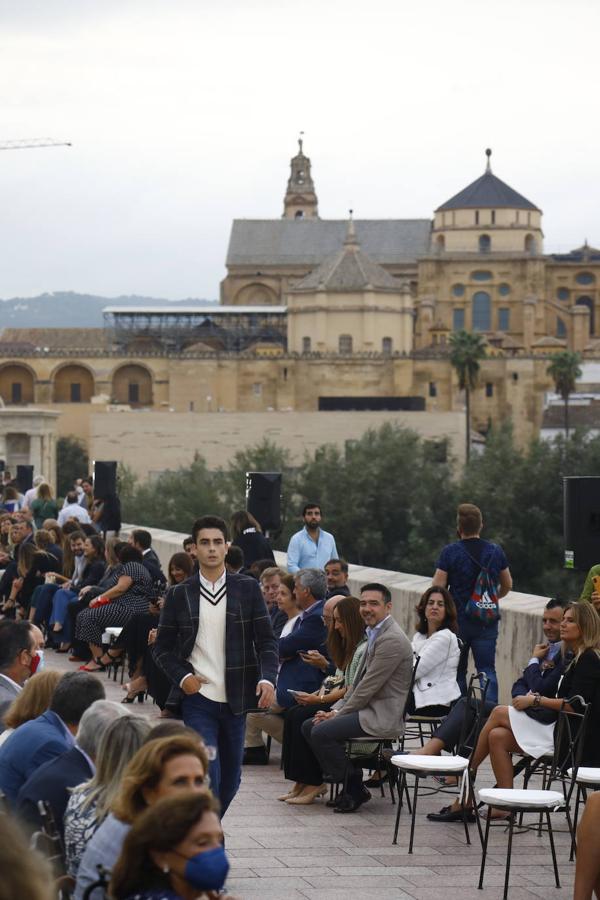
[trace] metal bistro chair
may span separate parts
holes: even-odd
[[[395,804],[393,781],[394,768],[390,764],[383,754],[386,744],[392,745],[396,742],[403,750],[404,742],[404,735],[397,734],[391,737],[381,738],[365,736],[348,740],[345,747],[348,762],[371,770],[375,770],[381,773],[385,771],[388,775],[391,800]],[[409,688],[402,716],[402,722],[406,721],[409,699],[412,695],[415,679],[420,657],[416,656],[414,661]],[[350,768],[347,764],[343,787],[343,792],[347,790],[347,781]],[[360,749],[372,744],[377,744],[376,748],[361,754]],[[380,785],[381,797],[385,796],[383,780]],[[407,794],[407,801],[410,802]]]
[[[41,829],[33,833],[30,842],[31,848],[41,853],[51,865],[55,878],[54,884],[58,900],[70,900],[75,886],[75,880],[66,874],[64,847],[63,841],[55,820],[50,803],[40,800],[37,804],[42,822]]]
[[[509,882],[513,835],[516,815],[523,813],[536,813],[545,817],[549,837],[556,887],[560,888],[559,875],[550,812],[565,811],[571,840],[573,846],[575,838],[570,812],[570,802],[575,785],[583,748],[589,705],[579,696],[563,700],[563,705],[559,713],[554,735],[554,751],[549,771],[544,772],[543,790],[491,788],[478,790],[479,800],[488,806],[479,882],[479,889],[483,887],[492,808],[499,808],[508,811],[508,839],[503,900],[507,899]],[[566,703],[572,705],[576,700],[583,711],[578,712],[565,710]],[[553,782],[560,782],[562,791],[550,790]],[[547,757],[540,757],[540,766],[547,766]]]
[[[482,672],[471,675],[468,687],[465,711],[458,747],[459,754],[436,756],[413,754],[393,756],[390,762],[400,770],[400,780],[398,786],[399,800],[392,843],[396,845],[402,808],[402,792],[407,789],[407,778],[409,774],[414,776],[414,780],[411,824],[408,854],[413,852],[415,825],[419,785],[420,780],[432,775],[445,776],[463,776],[460,794],[463,800],[462,809],[462,818],[467,844],[471,844],[467,819],[466,801],[474,798],[473,784],[470,772],[470,765],[480,732],[484,705],[490,680]],[[478,816],[476,818],[480,839],[482,838]],[[459,755],[467,750],[468,756]]]

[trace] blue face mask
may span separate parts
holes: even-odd
[[[184,878],[191,885],[199,890],[210,891],[220,891],[224,885],[229,871],[229,863],[223,847],[219,846],[211,850],[205,851],[187,859],[184,871]]]

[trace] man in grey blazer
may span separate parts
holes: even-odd
[[[39,642],[43,647],[43,637],[39,629],[28,622],[16,622],[12,620],[3,620],[0,624],[0,734],[5,730],[3,718],[8,708],[21,691],[24,683],[37,667],[35,658],[38,654],[38,648]]]
[[[354,767],[345,755],[345,744],[348,739],[366,736],[385,738],[401,734],[404,728],[403,714],[411,679],[413,664],[412,647],[407,637],[391,615],[391,595],[388,588],[378,583],[363,585],[360,594],[360,612],[366,627],[368,645],[354,682],[343,699],[337,702],[330,711],[318,711],[314,718],[304,723],[302,731],[320,762],[324,776],[341,782],[346,774],[346,765],[351,767],[347,780],[347,791],[340,796],[333,810],[339,813],[353,812],[371,796],[362,783],[362,769]]]

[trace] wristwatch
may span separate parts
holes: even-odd
[[[541,706],[541,697],[540,693],[535,693],[533,702],[532,707],[536,708]]]

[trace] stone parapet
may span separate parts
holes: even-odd
[[[502,614],[497,649],[496,663],[500,689],[500,702],[509,704],[511,686],[529,660],[534,645],[542,640],[541,618],[543,609],[549,598],[513,591],[501,601]],[[432,583],[429,577],[408,573],[350,565],[349,586],[353,594],[357,595],[362,585],[372,582],[384,583],[392,591],[393,616],[410,637],[414,634],[415,620],[414,609],[423,592]],[[186,534],[157,529],[148,529],[151,533],[153,546],[165,571],[172,554],[183,549],[182,543]],[[285,569],[286,563],[286,553],[275,551],[276,563]],[[124,525],[122,530],[125,535],[134,528],[143,525]]]

